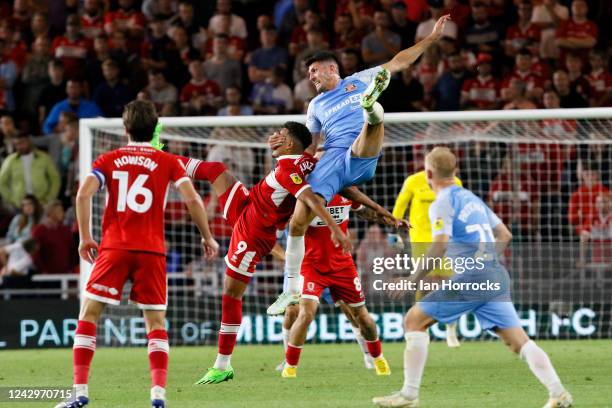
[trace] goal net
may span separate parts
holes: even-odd
[[[612,240],[612,200],[609,192],[612,162],[612,109],[598,108],[581,110],[497,111],[485,112],[439,112],[412,114],[387,114],[385,118],[385,145],[374,179],[360,187],[367,195],[391,210],[406,177],[422,169],[424,154],[439,144],[450,147],[458,157],[458,175],[464,185],[488,203],[513,232],[514,240],[505,254],[505,261],[512,279],[513,299],[525,329],[534,338],[611,338]],[[167,323],[172,344],[199,345],[216,343],[221,313],[221,294],[225,269],[223,259],[233,230],[223,219],[215,197],[207,184],[198,182],[196,186],[207,206],[214,235],[221,246],[220,257],[212,262],[203,260],[197,231],[176,191],[169,191],[165,216],[169,293]],[[213,161],[223,161],[231,172],[248,187],[265,177],[274,164],[266,143],[267,136],[288,120],[305,121],[303,116],[160,118],[163,125],[162,139],[171,153]],[[390,300],[384,292],[376,289],[379,276],[372,271],[377,258],[394,256],[398,253],[386,241],[386,228],[360,220],[353,214],[350,224],[355,250],[353,255],[360,273],[369,311],[373,314],[384,342],[403,339],[402,315],[414,302],[414,297],[408,295],[400,302]],[[241,343],[274,343],[282,341],[281,327],[282,317],[267,317],[264,311],[281,291],[283,265],[268,255],[257,269],[244,299],[244,316],[239,335]],[[90,171],[92,162],[98,155],[127,143],[121,121],[113,119],[81,120],[80,173],[83,179]],[[99,343],[109,345],[146,345],[144,324],[139,310],[127,304],[108,308],[99,326]],[[354,338],[348,321],[335,307],[322,301],[318,316],[310,327],[308,338],[316,342],[350,341]],[[487,339],[493,336],[482,329],[472,315],[460,318],[458,330],[462,339]],[[98,240],[106,194],[98,193],[94,198],[92,223],[95,236]],[[432,338],[444,339],[444,325],[435,325],[431,330]],[[81,263],[82,287],[90,271],[90,265]],[[399,277],[402,271],[386,271]],[[126,299],[130,284],[124,290]]]

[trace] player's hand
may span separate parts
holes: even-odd
[[[438,19],[429,37],[433,40],[436,41],[442,36],[444,27],[446,22],[451,20],[450,14],[446,14]]]
[[[275,131],[268,139],[268,144],[271,149],[274,150],[281,146],[281,145],[285,143],[285,136],[280,133],[281,132]]]
[[[90,238],[81,239],[78,250],[81,258],[90,264],[94,263],[98,253],[98,244],[94,240]]]
[[[347,234],[343,233],[339,228],[332,230],[331,237],[333,243],[335,247],[341,247],[346,254],[352,251],[352,243],[350,239]]]
[[[403,219],[399,219],[390,215],[384,215],[386,216],[382,216],[382,221],[384,225],[390,226],[395,228],[396,229],[405,229],[407,230],[411,228],[411,226],[408,220]]]
[[[399,234],[397,234],[391,233],[387,235],[387,240],[390,246],[395,249],[398,250],[403,250],[405,246],[403,240]]]
[[[210,260],[211,260],[217,256],[218,256],[219,250],[219,245],[213,237],[212,236],[207,239],[203,238],[202,237],[201,243],[204,249],[204,255],[205,259]]]

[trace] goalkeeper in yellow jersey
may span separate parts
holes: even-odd
[[[432,229],[429,218],[429,207],[436,197],[434,192],[428,184],[425,171],[420,171],[406,178],[401,190],[396,199],[393,211],[393,216],[399,219],[405,218],[406,210],[410,207],[408,219],[411,226],[409,233],[411,244],[411,256],[416,258],[424,255],[432,241]],[[433,269],[427,277],[433,281],[441,281],[452,276],[454,272],[449,268]],[[457,335],[456,322],[447,325],[447,343],[449,347],[460,347]],[[388,236],[391,245],[398,249],[404,249],[401,235],[393,233]],[[420,300],[425,294],[417,290],[416,301]],[[455,184],[462,186],[460,179],[455,177]]]

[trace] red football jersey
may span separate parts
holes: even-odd
[[[72,41],[66,37],[62,36],[55,37],[51,45],[51,51],[53,56],[62,60],[66,72],[65,76],[69,78],[79,73],[89,53],[93,48],[89,39],[81,37],[75,41]]]
[[[81,32],[88,38],[92,40],[99,35],[103,33],[103,21],[102,16],[96,15],[92,17],[87,14],[83,14],[80,18],[81,26]]]
[[[462,95],[464,95],[468,102],[480,109],[492,109],[497,104],[498,98],[498,84],[495,78],[491,76],[484,78],[478,77],[466,80],[462,89]]]
[[[182,88],[180,95],[180,102],[189,102],[193,97],[197,95],[202,96],[211,96],[216,97],[220,96],[221,92],[221,88],[216,81],[206,79],[199,83],[195,83],[193,79]]]
[[[526,84],[526,91],[531,92],[535,89],[543,89],[544,85],[542,78],[538,75],[531,71],[522,72],[515,69],[512,73],[507,76],[503,81],[501,87],[502,90],[509,88],[512,80],[516,79]]]
[[[351,254],[343,252],[342,248],[335,247],[331,238],[331,231],[320,217],[315,217],[311,223],[309,228],[305,236],[305,244],[306,250],[303,263],[316,266],[316,269],[321,272],[330,272],[337,271],[349,267],[354,263]],[[339,195],[335,195],[330,201],[327,206],[327,210],[345,234],[347,233],[351,209],[355,210],[361,208],[361,205],[352,203],[353,202]]]
[[[601,98],[605,93],[612,91],[612,74],[600,68],[597,72],[593,71],[585,77],[589,83],[591,91],[593,97],[597,99]],[[611,97],[605,102],[605,106],[609,106]]]
[[[102,225],[102,236],[101,249],[109,248],[150,252],[165,254],[164,233],[164,209],[170,181],[177,187],[184,182],[190,182],[184,167],[176,156],[156,150],[148,143],[131,143],[126,146],[101,155],[97,158],[92,167],[92,174],[98,178],[102,188],[107,187],[107,200]]]
[[[146,17],[141,12],[132,10],[126,11],[119,9],[115,11],[110,11],[105,14],[104,21],[104,27],[107,32],[111,34],[113,27],[113,23],[117,24],[118,28],[122,30],[125,30],[129,28],[133,28],[144,29],[146,25]]]
[[[511,26],[507,29],[506,36],[506,41],[511,42],[514,49],[519,50],[527,45],[529,40],[536,42],[540,42],[541,34],[541,29],[531,22],[524,31],[521,29],[518,24]]]
[[[570,19],[560,22],[560,23],[556,30],[556,38],[578,38],[576,39],[598,38],[598,27],[593,21],[587,21],[583,23],[577,23]],[[588,63],[588,59],[589,49],[579,49],[570,51],[581,56],[585,65]],[[561,53],[559,60],[564,67],[566,55],[570,50],[560,47]]]

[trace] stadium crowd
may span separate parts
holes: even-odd
[[[12,285],[30,285],[29,273],[65,273],[77,271],[77,235],[73,205],[78,173],[79,118],[120,117],[125,104],[134,98],[154,101],[161,115],[254,115],[304,113],[316,92],[306,73],[305,59],[315,51],[326,49],[336,52],[344,76],[381,63],[430,33],[436,19],[447,12],[453,16],[442,39],[413,66],[393,79],[381,102],[387,112],[595,107],[612,105],[612,76],[609,72],[612,4],[603,0],[281,0],[206,1],[148,0],[68,0],[62,1],[18,0],[0,3],[0,236],[4,237],[0,253],[1,280]],[[503,216],[521,215],[505,221],[528,237],[546,233],[533,225],[572,225],[575,235],[588,241],[595,230],[612,240],[610,236],[610,146],[547,147],[519,146],[525,172],[515,180],[509,153],[495,146],[476,143],[462,150],[462,178]],[[255,162],[263,158],[250,149],[234,150],[218,145],[201,155],[227,163],[246,185],[256,181]],[[551,122],[544,126],[542,133],[560,137],[578,131],[580,124]],[[384,241],[380,231],[373,227],[363,238],[359,258],[371,257],[365,243]],[[402,178],[387,195],[395,195],[411,169],[396,167],[407,160],[396,160],[392,170]],[[387,171],[383,160],[375,182],[384,185]],[[518,183],[521,195],[517,205],[512,190]],[[169,262],[177,270],[185,269],[188,258],[183,263]],[[184,154],[190,146],[169,146]],[[409,152],[403,159],[417,160],[418,154]],[[190,228],[173,225],[171,231],[184,231]]]

